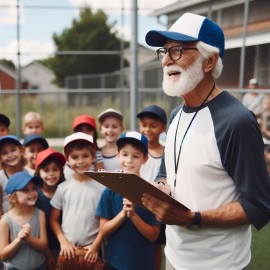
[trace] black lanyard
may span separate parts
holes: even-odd
[[[174,185],[174,189],[172,195],[172,197],[174,197],[174,193],[176,186],[176,178],[179,164],[180,156],[182,148],[183,142],[190,127],[197,114],[201,109],[211,94],[215,88],[215,83],[207,96],[203,101],[196,111],[191,120],[183,136],[180,146],[178,156],[176,159],[176,142],[177,138],[178,130],[179,125],[183,109],[181,110],[178,121],[175,134],[174,143],[174,158],[175,174]]]

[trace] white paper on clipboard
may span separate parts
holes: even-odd
[[[141,200],[143,193],[147,193],[161,200],[173,203],[178,206],[183,208],[188,209],[188,208],[165,193],[157,188],[153,185],[137,175],[132,173],[107,172],[106,171],[98,172],[88,171],[84,173],[87,174],[86,175],[107,187],[136,204],[142,207],[144,207]]]

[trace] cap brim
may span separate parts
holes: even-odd
[[[193,37],[182,34],[176,32],[162,31],[152,30],[148,32],[145,38],[146,42],[149,46],[161,47],[162,46],[166,43],[168,39],[171,40],[181,42],[194,42],[198,41],[198,39]]]
[[[148,153],[148,149],[144,143],[140,140],[136,138],[130,137],[121,137],[123,138],[119,138],[117,141],[117,146],[119,147],[122,143],[127,142],[133,142],[138,143],[143,147],[146,152],[147,153]]]
[[[83,141],[88,144],[92,146],[91,147],[95,150],[93,151],[96,151],[96,148],[94,143],[87,140],[86,139],[78,138],[79,139],[75,139],[70,141],[64,145],[64,152],[66,155],[66,150],[69,145],[74,142],[79,141]]]
[[[39,142],[43,147],[45,149],[49,147],[48,143],[45,139],[39,138],[34,138],[34,139],[27,141],[23,143],[23,146],[26,146],[30,144],[31,143],[35,142]]]
[[[104,119],[108,117],[114,117],[120,120],[121,121],[123,120],[123,116],[115,112],[107,112],[103,114],[98,117],[98,119],[100,123],[103,122]]]
[[[159,119],[161,122],[166,124],[166,120],[162,118],[159,114],[152,111],[143,111],[137,114],[137,118],[139,118],[139,119],[144,117],[145,116],[152,116]]]

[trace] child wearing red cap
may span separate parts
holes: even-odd
[[[45,212],[46,218],[46,225],[48,240],[48,249],[46,253],[46,259],[47,269],[55,269],[56,261],[58,255],[60,250],[59,242],[52,230],[49,223],[49,220],[52,208],[50,202],[57,188],[58,184],[62,183],[65,180],[63,172],[63,167],[65,164],[66,160],[63,154],[60,153],[51,148],[48,148],[38,153],[35,164],[35,175],[41,177],[43,181],[42,182],[38,189],[38,198],[36,204],[39,208]]]

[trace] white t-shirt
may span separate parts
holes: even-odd
[[[104,188],[105,187],[94,180],[90,180],[86,182],[80,182],[76,180],[72,179],[70,181],[66,181],[62,183],[58,186],[56,191],[51,201],[52,206],[57,209],[62,211],[62,228],[63,232],[67,239],[78,246],[83,246],[91,244],[96,236],[98,232],[99,226],[99,219],[96,215],[96,209],[101,195]]]
[[[114,172],[116,170],[121,168],[120,165],[119,159],[118,159],[117,155],[111,156],[112,157],[107,157],[103,155],[103,159],[104,169],[109,172]]]
[[[156,157],[150,156],[152,155],[148,153],[148,159],[146,163],[142,165],[140,171],[140,175],[141,177],[149,182],[153,182],[156,178],[157,175],[159,171],[160,165],[162,160],[162,156],[158,157]]]
[[[255,176],[258,172],[253,170],[248,164],[252,158],[251,153],[256,151],[250,144],[252,140],[255,148],[259,141],[254,135],[259,136],[259,129],[254,126],[254,133],[249,138],[241,125],[245,126],[256,124],[254,117],[237,101],[227,93],[223,92],[204,106],[198,113],[188,128],[197,108],[183,107],[174,118],[168,129],[165,150],[165,162],[167,174],[167,181],[171,188],[174,198],[193,211],[211,210],[248,197]],[[251,229],[249,225],[239,226],[231,228],[201,228],[197,230],[191,230],[181,226],[166,225],[166,243],[165,252],[166,256],[174,268],[180,270],[241,270],[249,264],[251,257],[250,247],[251,243]],[[176,179],[176,187],[174,187],[175,173],[175,164],[178,157],[182,138],[186,134],[182,145]],[[244,194],[240,199],[239,189]],[[247,142],[245,142],[244,135],[246,135]],[[179,122],[178,131],[176,131]]]

